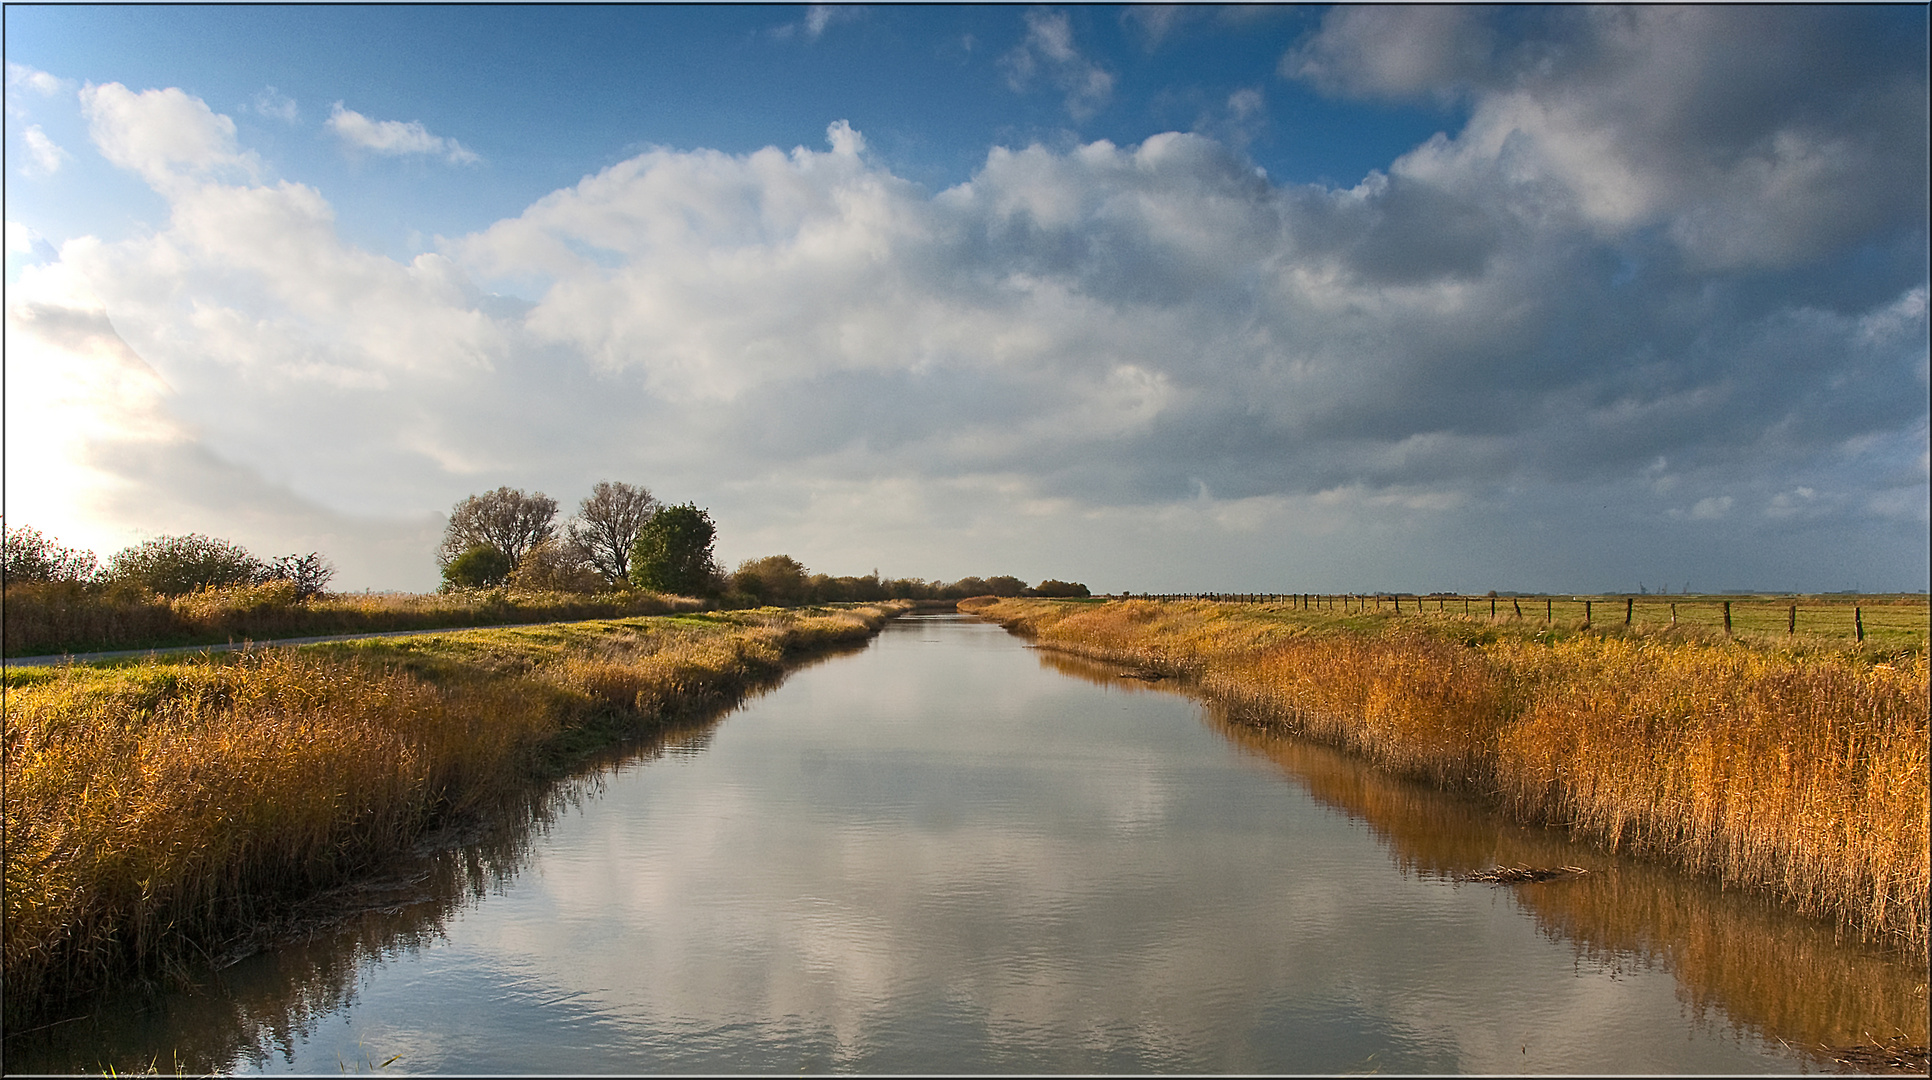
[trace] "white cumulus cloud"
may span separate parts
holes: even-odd
[[[1224,141],[1171,131],[1128,145],[992,147],[969,181],[934,194],[866,154],[861,133],[835,121],[822,148],[645,151],[406,261],[346,241],[321,189],[245,176],[232,125],[178,89],[134,94],[113,83],[87,92],[97,145],[115,162],[156,180],[171,213],[156,229],[120,241],[72,240],[9,289],[8,339],[38,343],[8,359],[41,379],[78,357],[111,374],[149,370],[165,394],[69,393],[87,443],[67,456],[100,506],[133,515],[131,491],[210,532],[244,519],[266,536],[336,534],[357,551],[388,552],[462,495],[508,483],[573,501],[597,479],[628,479],[714,509],[725,561],[783,550],[828,572],[1081,574],[1125,588],[1203,587],[1189,564],[1295,582],[1296,567],[1328,566],[1332,587],[1577,587],[1575,565],[1639,580],[1669,562],[1678,578],[1734,572],[1706,552],[1713,519],[1748,536],[1753,566],[1797,566],[1821,529],[1844,559],[1924,566],[1927,313],[1923,260],[1878,274],[1841,273],[1820,242],[1739,269],[1670,231],[1673,220],[1728,199],[1693,185],[1616,212],[1593,208],[1540,131],[1613,148],[1634,176],[1664,175],[1677,141],[1652,132],[1657,154],[1636,153],[1636,134],[1552,86],[1477,100],[1471,122],[1352,188],[1274,185]],[[375,585],[432,585],[432,541],[411,556],[366,556]],[[1886,194],[1921,168],[1905,154],[1875,155],[1853,189]],[[1882,226],[1917,245],[1924,210],[1890,206]],[[1515,141],[1492,130],[1506,110],[1553,120]],[[1802,492],[1829,492],[1837,514],[1732,512],[1808,505]],[[395,141],[447,156],[452,145],[401,124]],[[1705,47],[1752,72],[1760,62],[1745,42]],[[1892,122],[1874,114],[1839,131],[1853,145]],[[147,442],[108,438],[124,423]]]
[[[71,159],[72,155],[52,141],[39,125],[29,125],[22,134],[32,161],[21,169],[22,174],[32,177],[48,176],[58,171],[64,162]]]
[[[104,157],[114,164],[138,173],[157,188],[179,186],[186,178],[228,171],[252,171],[256,166],[254,156],[237,151],[234,123],[229,117],[215,113],[202,101],[177,88],[151,89],[136,94],[118,82],[101,85],[87,84],[80,92],[81,104],[90,126],[90,136]]]
[[[9,88],[27,91],[43,96],[51,96],[71,91],[73,85],[71,81],[28,66],[10,61],[6,62],[7,83]]]
[[[481,160],[479,156],[453,139],[434,135],[420,122],[382,121],[373,120],[336,102],[326,123],[347,145],[386,156],[422,155],[442,157],[454,164],[475,164]]]

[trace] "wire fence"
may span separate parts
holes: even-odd
[[[1122,596],[1158,601],[1201,601],[1258,604],[1341,615],[1451,616],[1497,623],[1539,623],[1551,627],[1584,629],[1698,627],[1732,636],[1826,637],[1864,643],[1870,635],[1890,640],[1925,640],[1932,635],[1932,602],[1924,595],[1891,597],[1753,597],[1638,595],[1490,595],[1382,593],[1294,594],[1217,593],[1129,594]]]

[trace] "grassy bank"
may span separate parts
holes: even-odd
[[[426,594],[336,594],[299,600],[291,583],[278,582],[211,589],[177,597],[73,583],[20,583],[7,586],[4,593],[4,655],[11,657],[221,643],[227,641],[628,617],[694,610],[704,606],[697,600],[638,591],[593,595],[498,589]]]
[[[8,672],[5,744],[5,979],[7,1020],[15,1025],[49,1017],[62,1001],[114,979],[167,974],[306,896],[368,870],[437,826],[498,800],[652,724],[726,704],[803,652],[863,640],[906,605],[888,603],[837,609],[761,610],[585,622],[343,643],[126,664],[24,669]]]
[[[1281,605],[1132,601],[1097,604],[976,600],[960,605],[1056,648],[1197,680],[1203,691],[1263,723],[1283,726],[1358,754],[1393,772],[1480,793],[1522,820],[1567,826],[1580,836],[1740,886],[1767,890],[1808,913],[1827,915],[1924,957],[1928,920],[1928,668],[1925,642],[1885,649],[1739,643],[1692,631],[1581,632],[1450,617],[1357,612],[1346,617]]]

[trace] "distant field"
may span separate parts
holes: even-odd
[[[1578,594],[1519,596],[1292,594],[1198,594],[1153,599],[1219,599],[1231,602],[1256,602],[1288,612],[1318,614],[1402,614],[1467,618],[1504,627],[1572,631],[1584,628],[1613,632],[1627,625],[1639,632],[1675,627],[1687,634],[1705,632],[1723,637],[1728,602],[1732,637],[1767,644],[1834,646],[1856,642],[1861,621],[1865,643],[1873,649],[1924,648],[1932,638],[1932,599],[1925,594],[1721,595],[1592,595]]]

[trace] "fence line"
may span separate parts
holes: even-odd
[[[1464,617],[1484,617],[1482,605],[1486,601],[1489,622],[1527,622],[1536,620],[1535,601],[1542,600],[1541,623],[1555,628],[1560,621],[1584,629],[1596,627],[1594,605],[1601,600],[1613,603],[1616,597],[1544,594],[1503,596],[1444,593],[1419,594],[1405,593],[1211,593],[1145,594],[1123,593],[1120,597],[1156,601],[1199,601],[1280,605],[1296,610],[1367,614],[1384,611],[1403,616],[1454,615]],[[1843,635],[1863,643],[1866,633],[1863,604],[1805,603],[1786,598],[1755,599],[1710,597],[1665,599],[1666,594],[1623,595],[1622,627],[1680,625],[1680,609],[1683,622],[1721,627],[1727,637],[1741,632],[1798,634],[1802,623],[1806,634]],[[1532,601],[1531,614],[1524,612],[1523,600]],[[1507,611],[1498,605],[1507,598]],[[1558,604],[1570,606],[1559,613]]]

